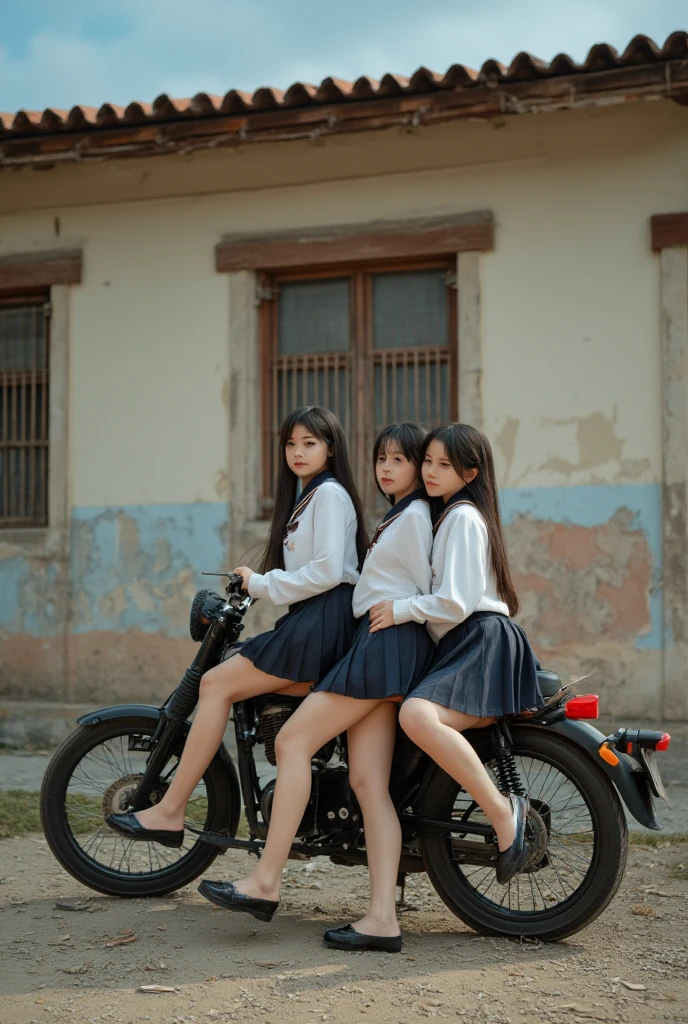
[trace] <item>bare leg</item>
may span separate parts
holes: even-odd
[[[236,882],[234,887],[246,895],[268,900],[278,900],[283,869],[307,805],[311,790],[311,758],[323,744],[348,729],[371,712],[379,702],[372,700],[360,700],[326,692],[317,692],[310,695],[281,729],[276,740],[276,755],[278,772],[266,845],[256,867],[249,876]]]
[[[396,704],[383,700],[372,712],[348,730],[348,747],[350,780],[363,814],[370,881],[370,902],[367,914],[353,925],[355,931],[366,935],[395,936],[400,934],[396,913],[396,884],[401,852],[402,835],[398,816],[389,793],[389,784],[396,730],[397,715]]]
[[[471,744],[461,734],[463,730],[485,724],[491,721],[452,710],[422,698],[410,698],[404,702],[400,714],[400,722],[407,735],[421,748],[474,799],[488,817],[495,830],[500,851],[508,849],[515,838],[515,825],[511,803],[495,786]]]
[[[183,828],[185,811],[189,799],[220,746],[233,703],[259,695],[281,691],[305,695],[309,690],[311,683],[296,683],[266,674],[258,669],[247,659],[238,654],[216,666],[204,674],[201,681],[198,707],[182,755],[167,792],[159,803],[135,814],[140,824],[149,829],[178,830]]]

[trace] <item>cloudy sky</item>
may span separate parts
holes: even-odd
[[[441,72],[455,62],[478,68],[490,56],[506,64],[521,49],[547,60],[563,50],[581,61],[592,43],[606,41],[621,51],[635,34],[643,33],[662,43],[671,31],[688,28],[687,0],[580,0],[563,4],[560,0],[348,0],[342,4],[327,0],[83,0],[0,0],[3,30],[0,45],[0,110],[67,108],[75,104],[98,106],[105,101],[123,104],[135,99],[149,102],[162,92],[183,98],[201,91],[222,94],[232,88],[252,90],[265,84],[283,88],[296,80],[316,83],[328,75],[352,80],[363,73],[378,78],[388,71],[408,75],[422,65]]]

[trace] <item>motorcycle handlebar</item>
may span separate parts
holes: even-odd
[[[203,571],[201,575],[211,575],[225,578],[227,581],[225,588],[228,597],[233,596],[239,596],[243,595],[248,596],[247,592],[243,588],[243,579],[239,574],[223,572],[207,572]]]

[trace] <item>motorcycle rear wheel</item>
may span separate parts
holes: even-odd
[[[89,888],[112,896],[137,897],[166,895],[190,883],[210,866],[220,851],[218,847],[198,841],[192,833],[186,832],[184,846],[179,850],[166,849],[158,844],[129,840],[105,825],[106,814],[126,809],[126,798],[134,789],[145,765],[147,752],[132,750],[131,742],[143,744],[155,732],[156,722],[148,718],[128,717],[78,727],[56,751],[46,771],[40,797],[41,820],[47,841],[57,860],[70,874]],[[197,827],[211,829],[226,827],[233,820],[230,789],[225,768],[216,756],[205,773],[196,798],[188,807],[203,819],[194,823]],[[165,768],[168,779],[176,766],[176,755]],[[153,794],[153,802],[164,793],[164,781]]]
[[[426,870],[439,896],[454,914],[480,934],[556,941],[572,935],[592,922],[609,905],[622,879],[627,858],[628,834],[623,808],[614,787],[602,770],[572,742],[534,727],[512,726],[513,750],[522,783],[538,815],[532,816],[542,844],[534,863],[540,868],[517,875],[507,886],[498,886],[493,866],[459,863],[452,848],[452,836],[423,837],[420,846]],[[487,820],[454,780],[437,768],[425,791],[421,814],[435,819],[462,818],[480,823]],[[481,756],[487,768],[486,753]]]

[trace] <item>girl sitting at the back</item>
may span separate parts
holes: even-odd
[[[429,496],[438,502],[432,559],[433,573],[432,594],[397,601],[383,608],[384,625],[424,621],[437,645],[431,670],[407,698],[400,711],[400,722],[407,734],[477,802],[492,823],[498,840],[497,879],[502,885],[523,869],[528,853],[525,841],[526,799],[499,793],[470,743],[461,734],[465,729],[489,725],[498,717],[515,714],[542,702],[537,680],[537,663],[523,630],[511,618],[518,610],[518,598],[513,587],[500,517],[492,451],[484,433],[466,424],[451,424],[432,431],[427,437],[422,475]]]

